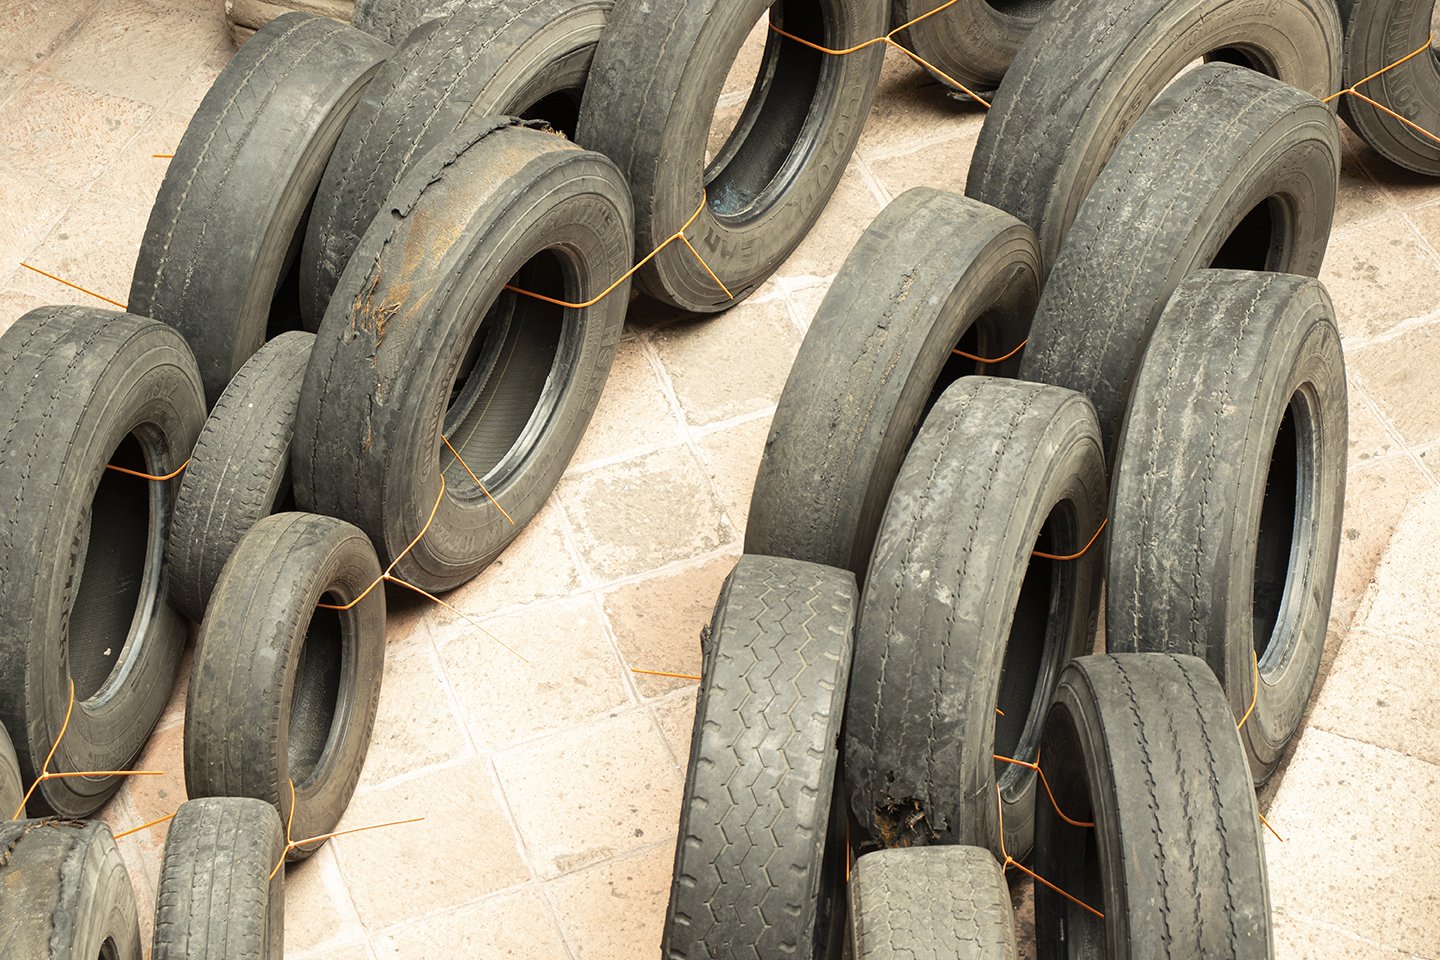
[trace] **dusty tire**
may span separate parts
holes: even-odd
[[[200,622],[223,566],[242,536],[259,520],[283,508],[290,495],[290,451],[301,384],[314,342],[313,335],[291,330],[266,344],[243,365],[214,407],[199,436],[179,488],[167,545],[166,568],[173,603],[196,623]]]
[[[1145,344],[1171,293],[1189,273],[1208,266],[1261,269],[1316,277],[1320,271],[1332,223],[1340,167],[1338,129],[1332,112],[1313,97],[1255,72],[1227,64],[1209,64],[1187,73],[1162,95],[1118,147],[1079,215],[1043,292],[1021,369],[1022,378],[1065,386],[1085,394],[1094,402],[1108,453],[1113,453]]]
[[[142,960],[136,903],[130,880],[109,828],[102,823],[67,820],[21,820],[0,822],[0,890],[0,928],[8,932],[2,946],[7,960]]]
[[[720,311],[752,293],[802,241],[837,187],[869,111],[883,56],[880,45],[843,57],[825,55],[771,33],[765,49],[758,83],[729,140],[706,170],[705,156],[712,117],[728,71],[754,25],[770,6],[768,0],[631,0],[618,4],[597,50],[581,111],[576,141],[615,159],[635,197],[636,258],[647,255],[700,212],[685,234],[735,298],[727,297],[684,244],[671,244],[637,273],[637,285],[653,298],[688,311],[704,313]],[[790,0],[778,25],[801,37],[844,48],[884,34],[887,9],[877,0]]]
[[[1157,326],[1136,383],[1137,402],[1127,420],[1115,467],[1106,618],[1110,652],[1149,651],[1192,654],[1205,659],[1222,683],[1237,721],[1249,714],[1242,732],[1255,780],[1267,780],[1297,729],[1314,685],[1324,646],[1336,569],[1344,497],[1347,437],[1346,383],[1340,341],[1330,300],[1319,281],[1292,276],[1203,270],[1181,283]]]
[[[820,958],[837,958],[843,941],[846,827],[842,804],[835,803],[839,733],[850,661],[856,602],[854,578],[848,572],[799,561],[744,555],[738,562],[718,603],[697,702],[693,739],[681,809],[674,874],[661,951],[666,960],[700,960],[715,957],[755,960],[786,954]]]
[[[283,956],[284,870],[274,872],[286,846],[282,824],[274,806],[252,798],[200,798],[181,804],[169,826],[160,873],[152,960],[280,960]]]
[[[1099,3],[1089,0],[1053,0],[1050,10],[1022,46],[996,96],[979,135],[965,193],[1011,213],[1037,230],[1046,271],[1054,264],[1069,228],[1117,144],[1168,84],[1198,57],[1218,51],[1321,98],[1339,89],[1341,30],[1333,0],[1121,0]],[[1186,147],[1187,156],[1207,153],[1208,137]]]
[[[12,743],[4,727],[0,725],[0,818],[18,819],[26,817],[23,807],[25,787],[20,773],[19,762]]]
[[[1098,549],[1068,562],[1032,557],[1032,550],[1066,557],[1081,551],[1099,528],[1106,510],[1105,468],[1093,412],[1085,398],[1062,388],[972,376],[950,386],[931,410],[902,466],[883,518],[864,591],[846,714],[845,767],[852,811],[863,828],[881,845],[958,844],[1001,850],[995,788],[1004,792],[1004,848],[1020,859],[1031,849],[1036,777],[1024,768],[992,759],[997,754],[1033,763],[1047,706],[1065,662],[1092,649],[1101,569]]]
[[[1272,954],[1269,899],[1257,807],[1244,751],[1225,697],[1208,666],[1196,658],[1153,653],[1082,657],[1067,665],[1045,725],[1041,762],[1060,811],[1089,827],[1066,824],[1048,801],[1038,804],[1034,872],[1105,914],[1103,921],[1037,883],[1034,889],[1038,958],[1227,957],[1236,960],[1267,960]]]
[[[354,0],[353,22],[356,27],[387,43],[397,46],[405,42],[409,34],[423,23],[444,16],[460,7],[467,0]]]
[[[976,371],[1012,377],[1019,367],[1018,355],[998,364],[979,364],[952,353],[958,347],[975,356],[997,358],[1009,353],[1025,339],[1039,294],[1039,257],[1032,232],[1009,215],[971,200],[927,188],[916,188],[895,199],[865,231],[829,289],[805,337],[779,401],[759,469],[746,530],[745,548],[748,553],[790,557],[849,569],[863,579],[883,509],[912,437],[939,393],[956,378]]]
[[[1052,0],[961,0],[955,6],[926,19],[897,35],[897,40],[948,76],[977,92],[995,90],[1026,38],[1049,9]],[[939,6],[932,0],[891,0],[892,25],[898,27],[919,17]],[[947,86],[953,84],[931,69],[930,73]]]
[[[495,115],[536,117],[572,129],[594,50],[607,19],[612,0],[486,0],[461,7],[456,13],[414,32],[376,76],[345,127],[320,184],[301,257],[301,303],[307,328],[318,328],[339,277],[364,232],[411,165],[469,120]]]
[[[414,166],[388,201],[390,212],[368,230],[337,287],[336,302],[350,308],[327,313],[303,387],[292,462],[296,499],[302,507],[349,520],[365,530],[388,563],[425,532],[394,569],[396,575],[429,591],[449,589],[476,575],[514,538],[554,489],[595,408],[614,357],[628,300],[625,285],[587,309],[558,308],[502,289],[508,283],[576,303],[592,298],[628,269],[632,240],[628,193],[612,162],[547,133],[520,127],[504,118],[466,127]],[[446,436],[511,519],[498,509],[441,441]],[[458,211],[465,217],[449,234],[437,235],[430,225]]]
[[[1346,31],[1343,58],[1344,83],[1350,86],[1393,64],[1429,43],[1435,3],[1403,0],[1339,0]],[[1367,143],[1385,158],[1414,172],[1440,177],[1440,144],[1369,104],[1347,95],[1337,100],[1342,117]],[[1372,79],[1360,88],[1367,96],[1387,106],[1428,130],[1440,130],[1440,58],[1429,50]]]
[[[385,602],[383,586],[367,591],[382,575],[372,547],[361,531],[337,519],[287,512],[262,519],[240,540],[217,585],[197,642],[185,713],[184,756],[186,786],[189,797],[254,797],[275,806],[296,840],[331,832],[348,804],[361,772],[377,710],[385,655]],[[287,859],[304,859],[319,847],[295,847]],[[345,605],[365,596],[347,611],[317,609],[317,603]],[[294,781],[293,822],[290,785]]]
[[[80,307],[46,307],[26,314],[0,337],[0,406],[7,424],[0,432],[0,488],[16,510],[0,531],[0,723],[10,732],[26,784],[33,783],[65,720],[72,678],[77,698],[69,726],[49,769],[54,772],[125,770],[139,755],[171,695],[188,631],[185,621],[170,605],[163,570],[164,545],[177,481],[150,481],[106,469],[107,463],[162,477],[183,465],[204,420],[204,396],[194,361],[182,337],[171,327],[141,317]],[[89,816],[120,787],[120,778],[59,778],[40,785],[28,806],[31,814]]]
[[[854,960],[1018,960],[1015,920],[1008,886],[1001,867],[988,849],[961,846],[879,850],[859,857],[849,880],[851,942]]]
[[[241,365],[262,345],[268,331],[298,327],[298,297],[286,282],[298,260],[306,213],[342,127],[367,82],[390,51],[387,46],[349,26],[323,17],[296,13],[279,17],[256,34],[227,65],[200,105],[169,164],[142,241],[129,298],[129,310],[177,326],[191,345],[202,373],[208,401],[213,405]]]

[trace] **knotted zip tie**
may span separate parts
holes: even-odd
[[[1085,555],[1094,544],[1108,524],[1108,518],[1101,521],[1101,523],[1086,545],[1078,552],[1066,555],[1057,555],[1036,550],[1032,551],[1032,556],[1041,559],[1060,561],[1070,561],[1079,559]]]
[[[337,837],[389,827],[425,821],[426,817],[417,817],[337,831],[298,840],[292,839],[292,830],[296,801],[293,779],[289,780],[290,806],[285,827],[286,845],[279,859],[267,877],[267,881],[272,880],[284,865],[286,859],[291,851],[307,844],[322,842]]]
[[[1373,80],[1430,50],[1434,35],[1432,31],[1424,45],[1396,61],[1380,69],[1345,88],[1325,98],[1323,102],[1330,103],[1345,95],[1350,95],[1372,106],[1440,145],[1440,137],[1388,107],[1360,92],[1357,88]]]
[[[1014,866],[1035,880],[1099,918],[1104,919],[1103,913],[1049,881],[1011,857],[1005,848],[1004,841],[1003,802],[999,784],[996,785],[997,808],[999,815],[999,836],[1002,859],[1002,871]]]

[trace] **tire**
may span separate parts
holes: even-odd
[[[749,295],[782,264],[808,233],[837,186],[857,142],[877,84],[883,57],[881,44],[847,56],[828,56],[772,33],[767,41],[756,87],[731,136],[707,170],[705,155],[714,110],[728,71],[753,27],[770,7],[769,0],[622,0],[616,7],[596,53],[581,112],[576,141],[615,159],[636,197],[636,258],[648,255],[701,210],[685,235],[734,296],[728,298],[684,244],[670,244],[636,274],[639,288],[658,301],[700,314],[721,311]],[[788,31],[840,49],[884,34],[887,6],[874,0],[795,0],[773,14]]]
[[[6,893],[0,900],[0,929],[7,931],[3,955],[9,960],[142,960],[137,910],[131,882],[109,828],[102,823],[51,819],[0,822],[0,886]]]
[[[168,541],[166,565],[173,603],[193,621],[201,622],[220,572],[239,540],[259,519],[286,508],[290,495],[290,450],[300,389],[315,339],[311,334],[292,330],[269,342],[244,364],[216,403],[201,433],[181,481]]]
[[[24,803],[25,786],[20,773],[19,763],[11,740],[3,726],[0,726],[0,817],[12,819],[25,818]]]
[[[956,5],[901,32],[896,39],[945,74],[977,92],[996,90],[1025,39],[1047,12],[1053,0],[960,0]],[[931,0],[891,0],[892,22],[896,28],[921,17],[939,5]],[[954,87],[949,79],[931,68],[930,73],[944,85]]]
[[[446,15],[461,7],[467,0],[355,0],[353,22],[356,27],[395,47],[405,42],[412,31],[424,23]]]
[[[1093,648],[1101,571],[1098,549],[1070,562],[1032,557],[1032,550],[1066,556],[1082,551],[1105,517],[1107,491],[1103,457],[1093,411],[1082,396],[1060,388],[973,376],[953,383],[930,412],[901,468],[881,525],[863,595],[846,718],[845,765],[852,812],[870,837],[884,847],[935,844],[983,846],[1000,855],[1000,829],[995,802],[997,782],[1004,795],[1004,848],[1018,859],[1028,854],[1032,842],[1036,779],[1031,770],[994,760],[996,754],[1033,763],[1046,707],[1065,662]]]
[[[860,856],[852,873],[849,888],[852,945],[854,960],[1018,960],[1016,929],[1010,894],[1002,869],[989,850],[974,847],[952,846],[882,850]]]
[[[367,591],[382,575],[372,547],[360,531],[338,519],[286,512],[262,519],[242,538],[218,582],[197,642],[185,713],[184,760],[187,793],[191,797],[253,797],[275,805],[295,841],[331,832],[343,813],[359,779],[377,710],[385,655],[385,603],[383,587]],[[318,846],[293,848],[287,859],[300,860],[315,852]],[[365,595],[347,611],[319,610],[317,603],[347,605]],[[294,780],[293,812],[289,787]]]
[[[49,769],[53,772],[125,770],[138,757],[171,695],[188,629],[169,601],[162,560],[176,483],[148,481],[106,469],[107,464],[164,476],[183,465],[204,420],[204,399],[198,371],[183,338],[171,327],[141,317],[81,307],[46,307],[29,312],[0,337],[0,405],[6,425],[0,431],[0,487],[12,509],[7,523],[0,525],[0,723],[11,734],[25,784],[34,783],[64,724],[73,680],[77,702]],[[31,814],[80,818],[92,814],[120,787],[120,777],[70,778],[47,780],[36,789],[28,806]]]
[[[605,25],[612,0],[487,0],[463,6],[455,14],[417,30],[383,67],[347,123],[319,187],[301,258],[301,302],[307,327],[318,328],[338,279],[361,237],[408,169],[468,119],[497,115],[537,117],[572,130],[596,43]]]
[[[298,302],[288,280],[298,259],[306,213],[340,131],[364,87],[390,51],[387,46],[349,26],[324,17],[297,13],[281,16],[259,31],[227,65],[200,105],[171,160],[142,240],[129,299],[129,310],[175,325],[189,340],[204,378],[207,400],[213,405],[241,365],[264,343],[268,331],[298,328]]]
[[[1049,11],[1022,46],[996,96],[979,134],[965,193],[1011,213],[1037,231],[1046,270],[1054,264],[1071,224],[1114,150],[1145,110],[1187,66],[1204,54],[1245,63],[1320,98],[1339,89],[1341,33],[1334,0],[1117,0],[1098,4],[1092,0],[1053,0]],[[1186,145],[1186,156],[1204,155],[1211,140],[1207,137]]]
[[[1345,32],[1343,60],[1344,83],[1347,87],[1375,74],[1430,43],[1434,3],[1391,0],[1340,0]],[[1376,151],[1391,162],[1421,174],[1440,177],[1440,144],[1369,104],[1347,95],[1337,100],[1343,119]],[[1428,51],[1372,79],[1362,88],[1367,96],[1394,109],[1428,131],[1440,130],[1440,58]]]
[[[1115,467],[1106,618],[1109,650],[1184,653],[1202,657],[1220,679],[1237,721],[1249,714],[1242,732],[1255,781],[1267,781],[1297,730],[1314,685],[1324,646],[1335,577],[1344,498],[1347,438],[1346,381],[1333,304],[1318,280],[1282,275],[1202,270],[1180,285],[1155,330],[1135,387],[1141,402],[1130,411]]]
[[[506,283],[577,302],[591,298],[626,271],[633,243],[629,196],[612,162],[560,139],[504,118],[465,128],[414,166],[388,201],[391,212],[369,228],[338,286],[336,300],[352,309],[329,311],[303,385],[292,464],[297,501],[302,507],[349,520],[364,529],[399,577],[434,593],[457,586],[484,569],[537,512],[559,480],[596,406],[615,354],[628,299],[625,285],[587,309],[558,308],[502,290]],[[460,456],[508,514],[499,511],[442,443],[450,435]],[[456,210],[464,213],[452,231],[438,236],[431,225],[454,220]]]
[[[712,624],[711,645],[698,696],[693,739],[681,809],[675,867],[661,951],[666,960],[766,958],[782,954],[837,959],[843,939],[846,818],[837,798],[837,746],[850,661],[856,602],[854,578],[848,572],[799,561],[742,555],[724,590]]]
[[[926,411],[945,387],[959,376],[982,371],[1013,377],[1020,360],[981,365],[952,353],[957,346],[976,356],[1001,357],[1025,339],[1039,294],[1039,258],[1032,232],[1009,215],[968,199],[922,187],[903,193],[881,213],[861,237],[827,293],[802,344],[778,404],[759,469],[746,530],[746,552],[800,559],[848,569],[863,579],[886,500],[909,445]]]
[[[1072,820],[1095,823],[1093,828],[1066,824],[1048,801],[1038,804],[1034,872],[1105,914],[1102,921],[1038,883],[1034,886],[1038,958],[1222,957],[1248,960],[1272,957],[1269,896],[1257,808],[1244,751],[1225,697],[1208,666],[1196,658],[1153,653],[1082,657],[1065,667],[1042,737],[1043,766],[1057,804]]]
[[[152,960],[281,960],[283,954],[284,870],[272,873],[287,846],[283,828],[274,806],[256,799],[227,797],[192,800],[181,805],[170,825],[161,866]]]
[[[1185,276],[1207,266],[1277,271],[1314,277],[1320,272],[1334,212],[1340,165],[1338,129],[1331,110],[1304,93],[1257,73],[1227,64],[1209,64],[1184,75],[1156,102],[1121,144],[1081,211],[1042,294],[1021,369],[1022,378],[1065,386],[1088,395],[1096,407],[1108,454],[1113,453],[1145,344],[1172,292]]]

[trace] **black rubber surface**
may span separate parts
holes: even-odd
[[[251,798],[200,798],[181,804],[169,826],[161,868],[151,960],[279,960],[283,957],[284,869],[269,878],[285,848],[284,830],[274,805]]]
[[[1440,130],[1440,60],[1432,48],[1390,69],[1386,69],[1416,51],[1430,46],[1435,3],[1428,0],[1338,0],[1345,26],[1343,65],[1345,86],[1353,85],[1382,70],[1386,72],[1358,87],[1361,92],[1431,132]],[[1386,159],[1408,169],[1431,176],[1440,176],[1440,144],[1369,104],[1348,95],[1338,99],[1339,110],[1350,126]]]
[[[667,960],[721,957],[754,960],[782,956],[839,958],[843,938],[846,817],[836,798],[837,747],[850,662],[856,603],[854,577],[847,572],[800,561],[745,555],[725,584],[715,614],[700,690],[681,812],[674,874],[661,949]]]
[[[628,193],[612,162],[553,135],[500,118],[465,127],[409,170],[352,257],[321,329],[302,392],[292,462],[296,499],[303,508],[346,519],[364,529],[388,563],[425,532],[394,569],[396,575],[431,592],[452,588],[477,574],[516,536],[553,491],[594,410],[614,358],[627,304],[627,284],[587,309],[559,307],[503,290],[506,283],[572,303],[593,299],[627,270],[633,245]],[[512,521],[478,487],[470,472],[481,481]],[[464,462],[458,462],[441,438],[446,436]]]
[[[0,818],[23,818],[25,814],[22,805],[25,789],[18,762],[13,745],[3,726],[0,726]]]
[[[355,0],[353,22],[355,26],[388,43],[397,46],[404,42],[412,31],[423,23],[442,17],[463,6],[467,0]]]
[[[1187,274],[1207,266],[1277,271],[1316,277],[1321,269],[1334,213],[1340,164],[1338,130],[1333,111],[1303,92],[1242,67],[1216,63],[1199,67],[1179,79],[1150,108],[1121,143],[1085,203],[1045,287],[1020,372],[1025,379],[1062,385],[1086,394],[1095,405],[1108,453],[1113,453],[1138,367],[1151,331],[1173,290]]]
[[[298,840],[331,832],[346,808],[361,772],[377,710],[385,654],[385,594],[379,586],[346,611],[316,609],[319,603],[343,606],[356,600],[382,575],[372,547],[361,531],[337,519],[285,512],[258,521],[240,541],[217,584],[197,644],[186,705],[184,747],[186,787],[189,797],[254,797],[276,806],[284,822],[291,823],[291,781],[295,785],[291,839]],[[319,847],[295,847],[287,859],[304,859]]]
[[[1078,658],[1067,665],[1045,725],[1041,762],[1060,809],[1072,820],[1094,826],[1065,824],[1049,802],[1038,803],[1034,871],[1104,914],[1103,921],[1037,883],[1035,889],[1037,957],[1121,960],[1161,957],[1269,958],[1273,953],[1269,897],[1256,803],[1245,755],[1223,692],[1206,663],[1194,657],[1146,653]]]
[[[205,406],[199,374],[185,341],[173,327],[137,316],[79,307],[48,307],[29,312],[0,336],[0,411],[0,488],[12,509],[0,530],[0,722],[11,735],[27,786],[38,776],[64,722],[73,679],[76,701],[70,724],[50,767],[53,772],[124,770],[138,757],[171,694],[187,632],[185,620],[169,605],[162,558],[176,481],[155,482],[105,469],[111,464],[160,477],[182,466],[202,426]],[[120,787],[120,778],[51,779],[37,789],[28,808],[33,815],[89,816]]]
[[[999,863],[988,849],[964,846],[880,850],[858,858],[849,880],[852,954],[855,960],[1018,960],[1016,930],[1009,890]]]
[[[758,20],[768,12],[775,24],[798,37],[839,49],[883,35],[889,10],[873,0],[705,0],[622,0],[616,7],[596,53],[581,112],[577,141],[614,159],[635,194],[636,259],[649,254],[702,210],[685,234],[737,300],[749,295],[780,266],[810,230],[839,183],[867,116],[883,59],[882,44],[845,56],[827,56],[771,32],[752,94],[727,142],[707,165],[706,150],[716,105],[730,67]],[[733,303],[683,244],[671,244],[636,275],[639,289],[664,303],[699,313],[720,311]]]
[[[981,364],[952,353],[958,347],[975,357],[996,358],[1010,354],[1025,339],[1039,294],[1039,256],[1032,231],[1009,215],[975,201],[927,188],[916,188],[895,199],[865,231],[828,290],[805,337],[779,401],[756,480],[746,531],[747,552],[809,560],[849,569],[863,580],[886,500],[905,453],[926,411],[947,385],[966,373],[1013,376],[1020,364],[1018,353],[1001,363]]]
[[[298,262],[306,214],[345,120],[391,48],[356,29],[326,17],[296,13],[278,17],[255,34],[226,66],[196,111],[168,167],[142,241],[129,298],[129,310],[176,325],[195,351],[210,404],[216,401],[237,370],[264,342],[267,332],[299,327],[298,301],[286,280]]]
[[[846,715],[844,761],[852,812],[871,839],[886,847],[934,843],[984,846],[1001,855],[995,786],[1004,796],[1005,849],[1018,860],[1030,851],[1037,779],[1028,769],[994,760],[995,754],[1033,763],[1047,704],[1065,661],[1093,649],[1101,568],[1099,549],[1069,562],[1032,557],[1034,549],[1065,557],[1083,550],[1104,519],[1107,489],[1098,428],[1088,401],[1064,388],[970,376],[951,385],[931,410],[900,470],[882,523],[865,585]]]
[[[942,72],[929,71],[944,84],[949,77],[976,92],[992,91],[998,86],[1024,40],[1048,11],[1052,0],[960,0],[955,5],[923,20],[896,36],[897,40]],[[891,0],[892,26],[898,27],[934,10],[940,5],[936,0]]]
[[[245,363],[215,405],[200,434],[180,484],[167,546],[166,567],[173,603],[197,624],[202,618],[220,572],[240,538],[255,522],[281,508],[290,498],[290,450],[301,385],[314,343],[314,335],[292,330],[269,342]]]
[[[1107,599],[1108,650],[1192,653],[1206,660],[1225,687],[1236,721],[1250,712],[1242,733],[1257,782],[1268,778],[1297,729],[1316,679],[1328,627],[1344,501],[1347,437],[1346,381],[1334,307],[1319,281],[1287,275],[1202,270],[1181,283],[1156,328],[1136,383],[1138,402],[1129,414],[1115,467]]]

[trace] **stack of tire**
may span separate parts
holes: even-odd
[[[982,127],[965,197],[923,188],[899,196],[863,234],[820,306],[782,393],[756,481],[743,556],[722,590],[707,634],[663,952],[669,958],[798,954],[867,958],[1014,958],[1018,939],[1004,872],[1019,863],[1035,876],[1035,946],[1040,957],[1270,957],[1273,939],[1255,788],[1274,773],[1298,728],[1319,669],[1336,566],[1347,435],[1345,374],[1333,306],[1318,279],[1336,202],[1340,148],[1335,110],[1316,99],[1340,87],[1341,23],[1329,0],[1122,0],[1052,0],[1014,57]]]

